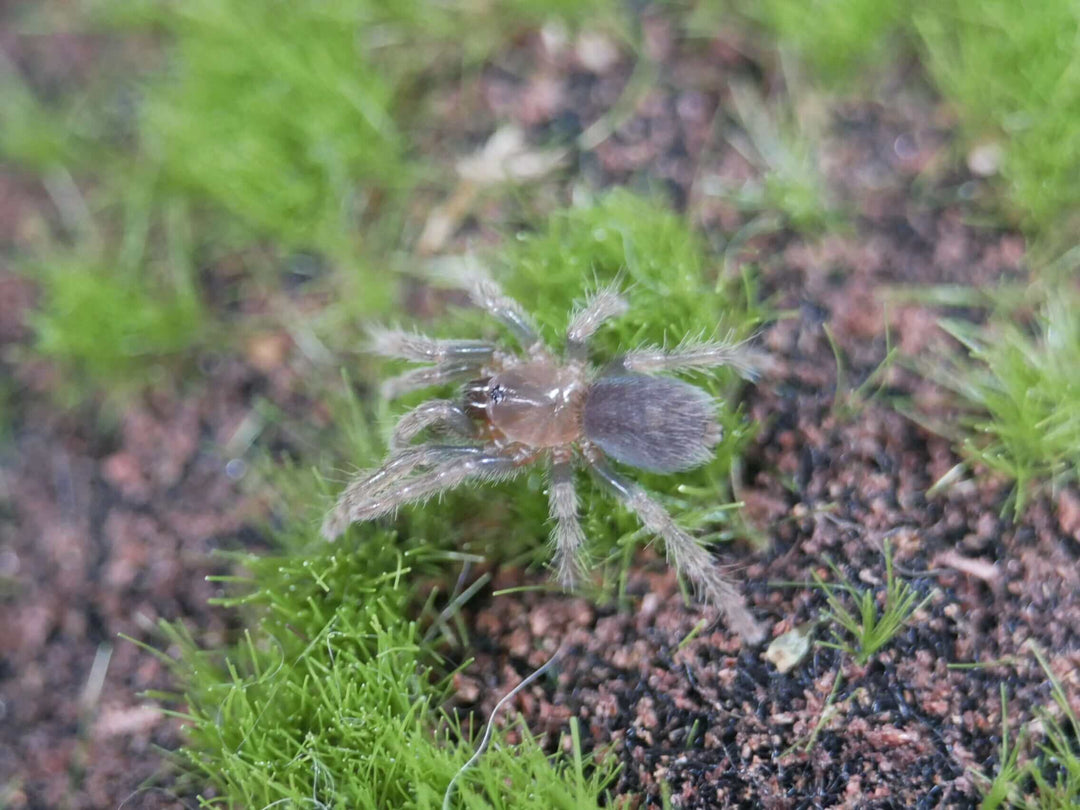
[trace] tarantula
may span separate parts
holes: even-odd
[[[379,469],[360,474],[348,485],[323,523],[322,534],[332,541],[353,522],[372,520],[466,483],[503,481],[523,472],[529,464],[547,460],[555,565],[560,583],[570,588],[581,574],[581,552],[586,541],[580,522],[573,474],[576,461],[584,464],[599,481],[637,515],[644,527],[663,539],[668,559],[697,589],[700,597],[721,609],[731,627],[752,644],[764,636],[739,594],[704,549],[644,489],[611,469],[605,457],[645,470],[669,474],[697,467],[709,460],[722,435],[713,398],[694,384],[656,374],[729,365],[746,378],[754,377],[753,351],[745,343],[729,340],[685,341],[672,351],[652,346],[629,351],[597,371],[588,362],[588,340],[604,322],[623,314],[628,306],[615,284],[597,289],[572,315],[566,333],[565,357],[559,360],[544,344],[527,314],[485,274],[461,274],[455,279],[475,304],[490,313],[513,332],[523,351],[512,354],[484,341],[436,339],[399,330],[377,329],[371,333],[373,353],[428,364],[386,381],[381,391],[389,398],[436,384],[467,380],[461,401],[430,399],[404,415],[393,430],[390,455]],[[412,442],[429,427],[459,436],[461,443]]]

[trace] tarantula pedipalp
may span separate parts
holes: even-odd
[[[474,303],[502,321],[516,336],[524,353],[504,352],[491,343],[469,340],[442,340],[396,330],[373,331],[372,350],[378,354],[426,364],[385,382],[382,393],[392,398],[412,390],[467,379],[461,402],[438,399],[423,403],[400,418],[391,438],[391,454],[379,469],[358,475],[346,488],[323,523],[322,533],[328,540],[338,537],[350,523],[374,519],[469,482],[501,482],[523,472],[527,465],[547,459],[549,467],[549,507],[552,518],[555,564],[561,584],[571,586],[581,573],[580,556],[586,541],[580,522],[573,474],[576,461],[584,464],[601,483],[635,513],[646,528],[663,539],[669,561],[695,586],[701,596],[722,611],[731,627],[752,644],[764,636],[741,596],[702,547],[641,487],[610,468],[605,457],[633,467],[665,474],[686,470],[705,464],[722,436],[712,396],[692,384],[656,374],[729,365],[746,377],[753,377],[753,350],[733,340],[686,341],[671,351],[653,347],[631,350],[597,371],[588,362],[588,340],[605,321],[625,313],[627,304],[614,285],[598,289],[572,316],[566,333],[566,357],[559,359],[543,344],[528,315],[486,275],[462,275],[457,278]],[[429,427],[459,436],[462,443],[411,443]]]

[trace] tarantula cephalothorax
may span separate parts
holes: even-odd
[[[533,463],[547,460],[555,562],[559,580],[569,587],[581,573],[580,560],[585,539],[579,520],[573,473],[575,462],[583,463],[599,481],[636,514],[646,528],[663,539],[669,560],[697,589],[701,597],[720,608],[732,628],[753,644],[764,636],[740,595],[708,554],[644,489],[612,470],[604,458],[665,474],[699,466],[708,460],[722,433],[711,396],[687,382],[654,374],[729,365],[748,378],[753,375],[752,352],[744,343],[729,341],[686,341],[671,351],[655,347],[632,350],[597,371],[588,362],[587,341],[606,320],[623,314],[628,307],[614,285],[598,289],[572,316],[566,334],[566,357],[559,359],[542,343],[527,314],[486,275],[462,275],[457,278],[474,303],[502,321],[515,335],[524,352],[511,354],[483,341],[441,340],[401,331],[379,330],[372,333],[372,350],[378,354],[427,364],[385,382],[382,393],[389,397],[449,381],[468,380],[461,402],[437,399],[423,403],[402,417],[392,435],[390,456],[379,469],[362,473],[348,485],[321,527],[327,540],[339,536],[351,522],[370,520],[392,512],[406,503],[421,501],[469,481],[488,482],[510,479]],[[428,427],[461,437],[460,443],[411,442]]]

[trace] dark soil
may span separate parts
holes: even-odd
[[[899,415],[889,400],[906,397],[947,421],[950,415],[939,393],[901,365],[889,369],[880,395],[864,403],[848,396],[886,356],[885,331],[911,357],[942,342],[933,311],[914,305],[883,306],[882,289],[892,285],[945,283],[980,286],[1023,277],[1024,242],[1016,233],[967,225],[984,181],[947,172],[952,123],[915,76],[898,76],[882,91],[889,104],[851,103],[831,113],[820,161],[837,204],[851,215],[847,234],[811,241],[783,231],[760,237],[743,249],[778,309],[794,312],[764,336],[776,367],[745,395],[747,410],[763,426],[746,459],[741,493],[749,520],[771,540],[768,552],[739,545],[722,551],[773,637],[815,618],[825,602],[820,590],[777,584],[805,581],[831,557],[853,581],[876,587],[884,581],[883,543],[889,539],[900,571],[931,601],[889,647],[865,667],[822,647],[786,675],[715,625],[683,643],[703,615],[682,602],[674,576],[661,560],[643,554],[629,590],[641,599],[635,612],[619,612],[568,596],[536,592],[482,598],[467,611],[477,659],[459,678],[459,709],[487,714],[500,696],[565,643],[557,675],[527,690],[513,704],[553,746],[573,715],[581,719],[586,742],[622,762],[614,789],[632,807],[661,805],[660,782],[669,784],[673,807],[963,807],[978,800],[970,772],[993,773],[1000,748],[1000,684],[1006,685],[1013,728],[1050,703],[1047,680],[1024,645],[1037,643],[1080,713],[1080,497],[1073,491],[1036,503],[1018,525],[999,516],[1008,490],[984,478],[958,483],[931,500],[925,491],[958,461],[949,444]],[[9,441],[0,451],[0,801],[13,808],[173,807],[180,803],[159,749],[178,746],[179,726],[138,693],[171,686],[160,662],[117,634],[157,643],[157,619],[181,620],[210,644],[228,635],[227,617],[206,605],[216,588],[204,578],[222,567],[212,549],[257,544],[257,506],[238,489],[226,448],[258,395],[286,402],[295,383],[279,370],[288,342],[255,340],[246,359],[205,357],[183,385],[159,385],[114,419],[94,406],[68,412],[51,403],[57,370],[23,359],[35,287],[0,264],[0,373],[14,382]],[[706,192],[710,182],[740,183],[755,170],[728,142],[737,125],[725,111],[729,83],[748,80],[767,94],[778,79],[749,43],[729,37],[681,42],[659,17],[645,20],[649,54],[660,66],[658,80],[609,139],[577,155],[569,180],[596,188],[618,185],[664,190],[712,236],[734,232],[750,216]],[[535,35],[447,106],[447,141],[467,149],[503,120],[522,122],[536,142],[576,136],[616,102],[631,72],[626,58],[595,43],[558,44]],[[8,170],[0,174],[0,232],[15,254],[35,238],[43,196],[37,181]],[[493,587],[539,582],[542,575],[502,570]],[[843,354],[847,386],[837,392],[837,362],[824,330],[827,323]],[[1014,661],[973,670],[948,669],[948,663]]]

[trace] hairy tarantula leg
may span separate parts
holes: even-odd
[[[724,576],[709,553],[675,522],[667,511],[638,485],[622,478],[601,461],[592,459],[590,466],[596,476],[622,500],[637,516],[647,529],[663,538],[666,554],[672,565],[694,585],[703,599],[721,610],[731,628],[741,635],[748,643],[757,644],[764,638],[764,631],[750,613],[741,594]]]
[[[462,381],[474,376],[480,368],[476,363],[462,361],[449,363],[410,370],[399,375],[385,380],[380,387],[380,394],[387,399],[393,399],[415,390],[451,382]]]
[[[463,340],[447,340],[432,338],[418,333],[372,326],[369,330],[369,351],[382,356],[440,365],[455,362],[471,362],[479,368],[490,360],[495,350],[494,345],[483,341]]]
[[[348,525],[358,519],[349,516],[359,506],[380,498],[416,470],[425,468],[432,469],[449,462],[458,463],[458,458],[484,456],[484,448],[469,446],[449,446],[430,444],[408,448],[392,455],[379,469],[359,473],[341,493],[333,508],[327,515],[323,523],[321,532],[325,539],[332,540],[344,532]]]
[[[523,471],[523,463],[511,456],[494,455],[478,447],[447,448],[439,446],[438,451],[451,456],[432,466],[430,470],[411,477],[399,479],[393,486],[379,487],[375,492],[347,489],[324,523],[323,534],[327,537],[336,537],[351,523],[371,520],[388,514],[407,504],[420,502],[454,488],[470,480],[492,482],[504,480]]]
[[[407,447],[416,436],[429,427],[442,426],[461,436],[473,438],[477,435],[476,426],[460,406],[449,400],[431,400],[406,413],[398,422],[391,437],[390,446],[392,451],[399,451]]]
[[[437,274],[443,279],[466,291],[472,303],[476,306],[482,308],[509,328],[524,348],[534,350],[542,346],[539,334],[531,319],[517,302],[505,294],[498,283],[479,267],[474,266],[442,270]]]
[[[569,461],[554,461],[550,468],[549,508],[554,524],[552,535],[555,551],[555,563],[558,580],[563,587],[571,589],[583,574],[581,555],[586,539],[578,518],[578,502],[573,479],[573,467]]]
[[[628,308],[628,302],[618,292],[618,281],[598,289],[588,297],[583,306],[574,313],[569,324],[566,337],[568,354],[575,360],[587,360],[587,342],[603,323],[610,319],[624,314]]]
[[[765,359],[761,352],[751,347],[750,340],[737,341],[730,337],[726,339],[704,340],[685,340],[672,350],[666,350],[660,347],[652,346],[633,350],[614,361],[613,366],[629,371],[647,373],[711,368],[721,366],[729,366],[745,379],[753,380],[757,378],[759,367]]]
[[[429,466],[444,460],[447,454],[441,451],[459,451],[463,448],[447,447],[436,445],[425,445],[406,449],[394,454],[379,468],[373,471],[362,471],[353,478],[339,496],[335,506],[325,518],[321,532],[325,539],[333,540],[345,530],[349,522],[345,517],[344,511],[350,503],[366,500],[385,490],[417,468]]]

